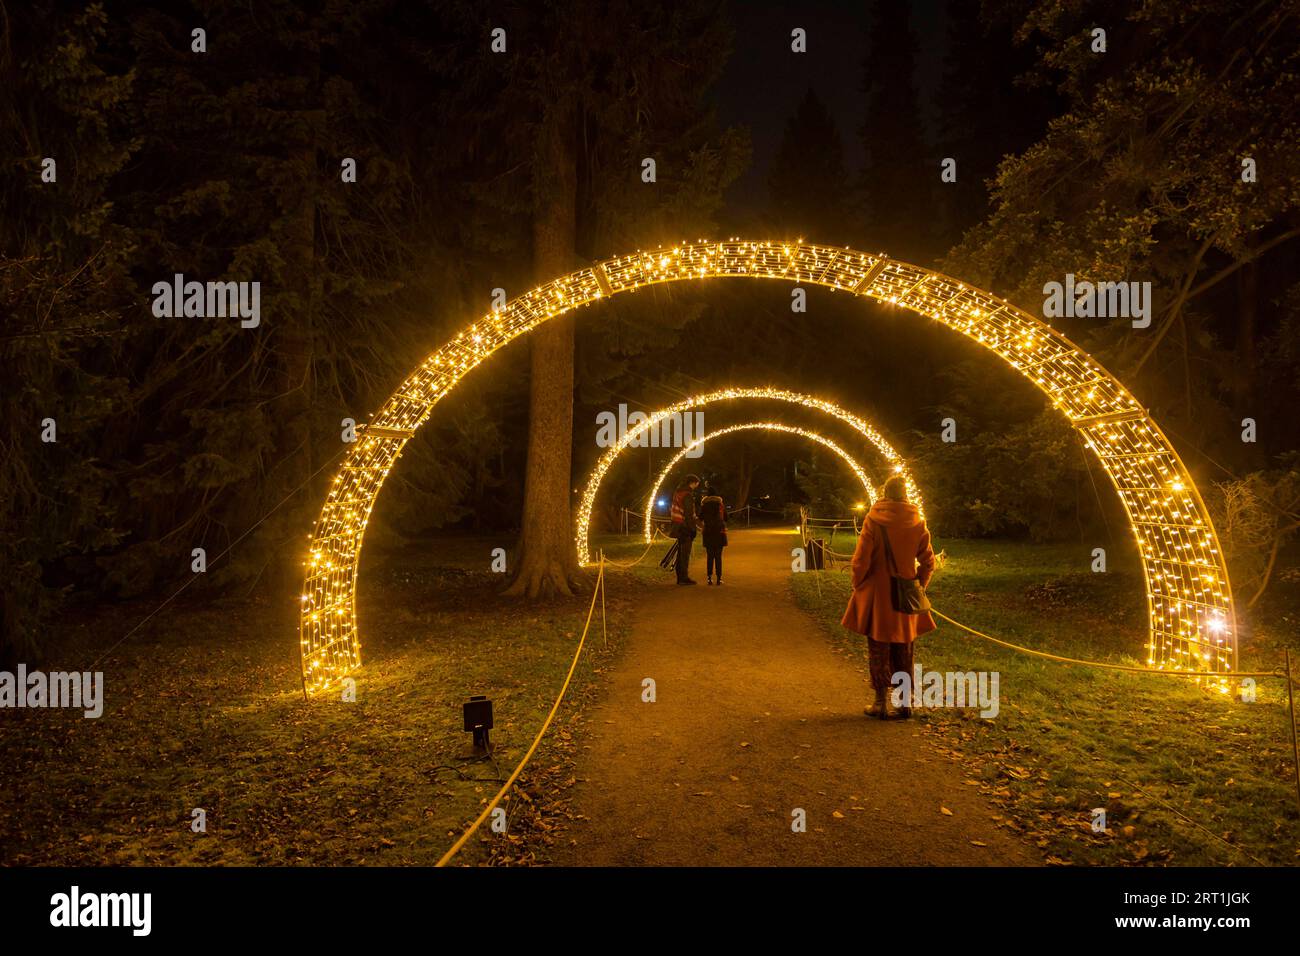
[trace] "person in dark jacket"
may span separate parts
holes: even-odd
[[[671,505],[671,522],[669,534],[678,540],[678,549],[675,566],[678,585],[694,585],[698,583],[689,577],[689,566],[692,544],[697,532],[698,522],[695,507],[694,493],[701,481],[696,475],[687,474],[674,492]]]
[[[703,544],[706,551],[706,569],[708,577],[707,583],[713,586],[715,573],[717,586],[722,584],[722,550],[727,544],[727,531],[725,521],[725,507],[722,499],[710,484],[705,483],[700,509],[700,516]]]

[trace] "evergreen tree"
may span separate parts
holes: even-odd
[[[948,43],[938,95],[937,151],[941,158],[956,159],[956,182],[941,182],[938,188],[942,217],[939,249],[947,250],[958,242],[965,231],[984,219],[990,211],[990,185],[1003,158],[1025,149],[1043,133],[1049,120],[1062,105],[1044,85],[1020,82],[1034,64],[1025,46],[1013,42],[1014,22],[985,3],[956,1],[947,3]]]
[[[915,81],[917,41],[910,24],[910,5],[904,0],[875,0],[870,21],[868,47],[863,66],[863,90],[866,95],[866,116],[860,131],[865,147],[866,160],[862,180],[865,209],[864,241],[867,249],[884,251],[894,257],[927,264],[933,257],[939,168],[925,142]]]
[[[119,363],[135,342],[124,317],[130,304],[126,275],[130,238],[112,222],[109,182],[130,160],[134,144],[122,121],[134,84],[130,72],[112,73],[93,57],[109,30],[109,18],[97,3],[72,13],[53,2],[21,5],[5,11],[5,32],[0,47],[0,152],[7,157],[0,179],[0,367],[5,384],[0,395],[0,513],[5,532],[0,536],[0,664],[40,660],[46,620],[68,588],[96,575],[89,555],[113,546],[125,532],[111,493],[121,474],[113,462],[115,421],[129,410],[127,388]]]
[[[533,221],[535,281],[547,281],[610,252],[674,242],[707,228],[725,187],[739,172],[744,143],[734,134],[716,136],[703,98],[728,46],[720,5],[705,0],[663,7],[608,0],[514,9],[510,19],[521,49],[504,96],[511,117],[531,116],[525,157],[532,171],[529,210]],[[529,596],[571,593],[578,580],[571,515],[574,402],[574,315],[556,318],[530,334],[532,352],[528,455],[519,557],[508,593]],[[662,306],[666,295],[647,307],[631,302],[584,334],[584,398],[598,398],[600,383],[611,380],[655,338],[681,326],[684,316]],[[656,182],[643,182],[643,159],[655,160]]]
[[[849,206],[851,191],[845,169],[842,139],[833,119],[811,87],[786,126],[782,141],[774,159],[768,181],[770,215],[780,235],[793,238],[801,236],[811,241],[841,242],[849,235],[851,210]]]
[[[1037,143],[1000,166],[992,214],[950,256],[949,272],[1016,297],[1032,312],[1041,311],[1044,284],[1073,272],[1082,279],[1152,281],[1154,305],[1150,329],[1135,330],[1128,321],[1054,320],[1127,382],[1166,425],[1214,455],[1242,461],[1268,452],[1269,445],[1240,442],[1240,416],[1251,408],[1279,452],[1295,438],[1294,422],[1274,396],[1255,393],[1261,342],[1281,327],[1288,272],[1300,248],[1294,183],[1300,175],[1300,135],[1293,78],[1300,55],[1300,24],[1281,6],[1262,11],[1239,0],[1210,0],[1189,4],[1170,1],[1148,4],[1121,22],[1104,17],[1105,4],[1060,5],[1048,2],[1024,4],[1019,36],[1042,47],[1037,75],[1053,83],[1069,105]],[[1107,53],[1093,53],[1095,23],[1109,22]],[[1192,387],[1197,366],[1219,379],[1219,387]],[[1238,356],[1232,363],[1220,360],[1228,348]],[[1252,271],[1266,261],[1279,267]]]

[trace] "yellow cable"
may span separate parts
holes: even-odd
[[[1173,676],[1189,676],[1206,678],[1247,677],[1288,677],[1283,671],[1265,672],[1220,672],[1198,671],[1174,671],[1155,669],[1149,667],[1129,666],[1070,658],[1028,648],[995,638],[959,622],[932,608],[932,614],[976,636],[1008,648],[1030,655],[1065,663],[1143,674]]]
[[[1291,680],[1300,687],[1300,681],[1288,677],[1287,673],[1281,669],[1269,672],[1245,672],[1175,671],[1136,666],[1122,665],[1064,657],[1014,644],[991,636],[955,620],[932,607],[930,610],[932,614],[969,633],[996,644],[1026,654],[1065,663],[1140,674],[1210,678],[1244,677],[1259,678],[1274,677]]]
[[[597,597],[603,593],[604,583],[604,563],[602,559],[594,592],[584,628],[568,673],[553,706],[528,750],[511,775],[469,828],[434,866],[443,867],[465,844],[497,806],[513,784],[536,750],[549,727],[567,691],[585,643],[594,613]]]
[[[652,535],[652,539],[640,556],[630,563],[625,563],[612,561],[606,558],[602,559],[608,564],[617,568],[629,568],[638,565],[645,557],[657,542]],[[659,528],[654,528],[655,534],[659,534]]]

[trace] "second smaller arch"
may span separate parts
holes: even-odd
[[[617,458],[672,415],[718,403],[739,400],[774,400],[822,412],[859,433],[885,461],[892,473],[901,474],[906,482],[909,497],[924,515],[922,499],[905,461],[885,438],[863,418],[827,400],[789,390],[767,386],[725,388],[694,396],[654,412],[627,430],[600,458],[589,477],[583,496],[579,504],[576,525],[576,540],[579,562],[585,566],[593,562],[589,541],[589,527],[596,497],[603,479]],[[716,437],[724,432],[716,432],[703,438]]]
[[[795,434],[821,444],[841,457],[862,483],[868,500],[873,500],[876,496],[875,488],[865,470],[849,453],[833,441],[809,429],[776,422],[748,422],[719,429],[681,449],[664,467],[657,476],[646,503],[644,530],[644,539],[648,544],[653,538],[653,506],[661,485],[671,472],[687,455],[707,442],[735,432],[750,430],[767,430]]]

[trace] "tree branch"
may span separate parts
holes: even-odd
[[[1189,290],[1203,259],[1212,245],[1218,233],[1213,233],[1205,239],[1195,255],[1179,293],[1167,311],[1168,317],[1161,324],[1151,342],[1130,373],[1136,375],[1153,354],[1164,337],[1175,323],[1183,304],[1189,297]]]

